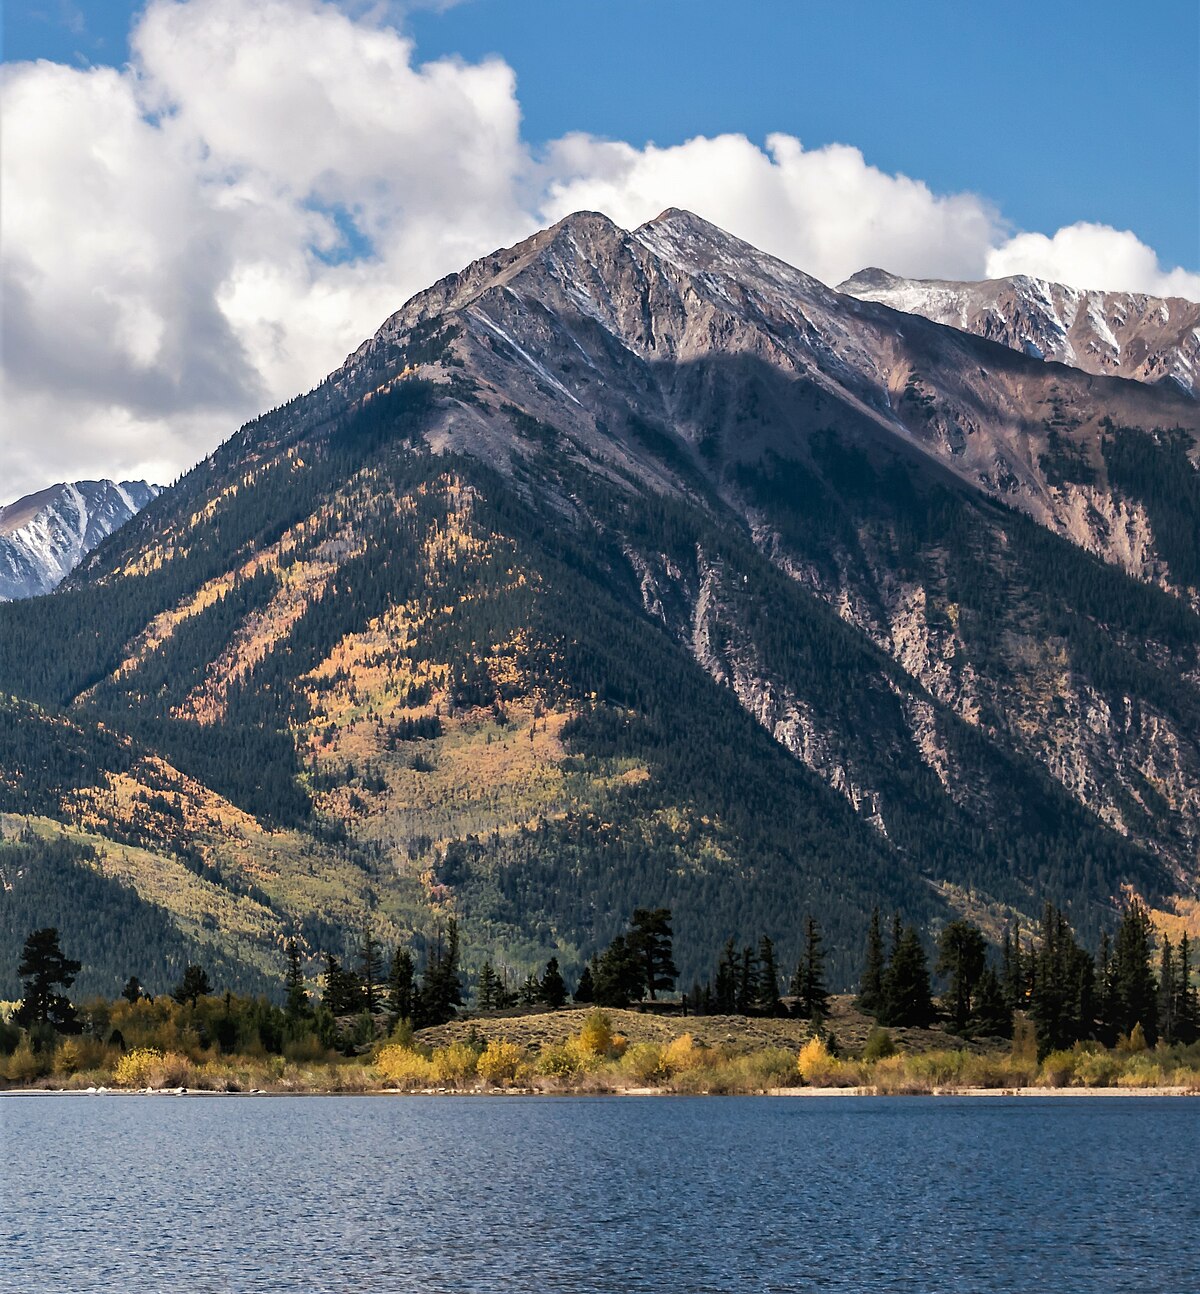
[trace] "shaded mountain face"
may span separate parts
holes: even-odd
[[[0,600],[8,601],[51,592],[93,548],[159,494],[160,488],[145,482],[100,480],[59,484],[26,496],[0,509]]]
[[[1186,917],[1200,849],[1200,620],[1195,613],[1196,403],[1179,392],[1057,368],[964,332],[840,294],[682,211],[630,232],[583,212],[418,294],[317,389],[250,424],[87,559],[55,597],[0,609],[0,687],[15,698],[1,710],[0,809],[46,836],[94,850],[192,945],[208,943],[248,975],[278,975],[282,940],[342,952],[368,912],[382,938],[422,940],[450,912],[462,919],[468,955],[528,969],[552,954],[573,968],[611,938],[634,906],[671,906],[684,978],[706,974],[719,943],[768,933],[793,960],[805,911],[823,921],[837,984],[853,981],[871,907],[898,908],[930,929],[962,912],[995,933],[1054,898],[1086,933],[1106,924],[1125,885]]]
[[[1200,304],[1180,298],[1158,298],[1144,294],[1082,290],[1024,275],[977,282],[905,279],[874,268],[864,270],[842,283],[837,291],[979,335],[1040,359],[1066,364],[1096,375],[1123,377],[1145,383],[1170,383],[1195,398],[1200,398]]]

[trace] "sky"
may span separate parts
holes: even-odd
[[[1200,297],[1200,8],[1194,1],[972,4],[957,0],[602,0],[414,0],[148,0],[6,0],[0,90],[0,250],[4,310],[0,503],[58,480],[102,475],[171,481],[255,414],[313,386],[411,294],[473,258],[584,206],[634,225],[671,205],[687,207],[833,284],[868,264],[915,276],[975,278],[1023,271],[1084,286]]]

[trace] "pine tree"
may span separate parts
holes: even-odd
[[[415,1012],[415,969],[411,953],[406,947],[396,946],[390,960],[384,1005],[392,1028],[401,1020],[413,1020]]]
[[[805,921],[805,948],[791,983],[791,991],[795,999],[792,1011],[799,1017],[812,1020],[823,1020],[828,1014],[828,993],[825,979],[823,943],[818,924],[810,914]]]
[[[986,943],[982,931],[967,921],[959,919],[946,924],[939,938],[939,957],[935,969],[937,974],[949,976],[949,988],[946,1001],[951,1027],[955,1033],[964,1033],[971,1015],[973,996],[986,965]]]
[[[632,1001],[641,999],[645,991],[644,977],[645,965],[643,957],[636,951],[630,948],[624,935],[618,935],[604,952],[595,960],[594,983],[594,999],[597,1005],[618,1008],[628,1007]]]
[[[561,974],[557,958],[551,957],[547,963],[539,987],[539,997],[542,1002],[554,1009],[562,1007],[565,1003],[567,995],[565,983]]]
[[[632,915],[626,946],[642,961],[642,980],[651,1000],[655,1000],[658,989],[669,991],[674,987],[678,972],[673,960],[671,914],[668,908],[648,909],[637,908]]]
[[[171,996],[177,1003],[195,1005],[199,997],[210,995],[213,990],[207,973],[199,964],[193,963],[186,967],[182,980],[172,989]]]
[[[1178,997],[1174,952],[1170,938],[1164,934],[1162,944],[1157,999],[1157,1030],[1159,1038],[1168,1045],[1177,1041],[1176,1026],[1176,1012]]]
[[[928,1026],[934,1017],[927,958],[915,927],[911,926],[904,929],[884,977],[883,1006],[877,1018],[882,1026]]]
[[[459,971],[459,941],[457,919],[452,917],[448,920],[444,945],[439,931],[434,952],[427,967],[416,1005],[415,1018],[421,1021],[422,1026],[441,1024],[453,1018],[456,1007],[462,1004],[462,992]]]
[[[1152,1047],[1157,1036],[1157,987],[1151,965],[1152,926],[1147,909],[1135,898],[1127,906],[1117,933],[1113,955],[1113,970],[1117,1031],[1127,1036],[1136,1024],[1141,1023],[1148,1042]]]
[[[986,966],[979,979],[974,996],[969,1027],[970,1035],[976,1037],[1011,1037],[1013,1030],[1013,1013],[1007,1002],[1000,979],[990,966]]]
[[[594,1000],[594,984],[590,964],[585,963],[581,972],[573,997],[575,1002],[581,1004],[591,1004]]]
[[[757,986],[757,964],[754,950],[748,944],[743,949],[737,976],[735,994],[735,1013],[746,1016],[750,1014],[753,1007]]]
[[[1020,927],[1018,923],[1011,936],[1006,926],[1002,940],[1000,982],[1006,1003],[1010,1011],[1023,1010],[1027,1002],[1028,984],[1028,975],[1020,940]]]
[[[720,1014],[733,1014],[736,1008],[737,986],[737,959],[735,942],[731,937],[725,944],[716,971],[714,991],[714,1003],[716,1012]]]
[[[873,909],[868,932],[864,962],[856,1004],[858,1010],[871,1015],[876,1014],[881,1004],[883,977],[886,967],[879,907]]]
[[[535,972],[530,971],[518,990],[518,999],[521,1006],[532,1006],[540,1000],[540,983]]]
[[[1190,942],[1185,931],[1180,940],[1177,962],[1177,998],[1175,1010],[1176,1030],[1179,1041],[1185,1045],[1193,1044],[1200,1035],[1200,1015],[1196,992],[1191,986]]]
[[[57,927],[45,927],[32,932],[26,939],[17,971],[23,982],[23,998],[13,1017],[14,1023],[28,1030],[40,1025],[64,1034],[77,1034],[82,1030],[75,1008],[66,996],[55,991],[56,986],[70,988],[81,967],[81,963],[65,956],[61,948]]]
[[[758,1014],[774,1017],[782,1013],[782,1005],[779,995],[778,971],[774,951],[774,944],[765,933],[760,940],[758,955],[758,978],[755,995],[754,1007]]]
[[[1033,958],[1033,980],[1029,1001],[1029,1014],[1036,1027],[1040,1054],[1068,1047],[1092,1035],[1094,1014],[1094,965],[1090,956],[1075,942],[1069,923],[1063,913],[1047,902],[1043,916],[1040,945]]]
[[[383,952],[369,922],[364,922],[358,953],[359,960],[358,977],[362,987],[362,1007],[370,1014],[375,1014],[380,1008],[381,989],[383,978]]]
[[[290,939],[286,947],[287,967],[285,978],[286,1000],[285,1013],[289,1022],[294,1025],[310,1016],[311,1010],[302,974],[299,949],[295,939]]]
[[[127,981],[120,996],[133,1005],[143,997],[143,990],[137,975],[131,975]]]
[[[484,962],[479,974],[476,990],[476,1002],[479,1009],[485,1011],[496,1010],[503,995],[503,988],[490,960]]]

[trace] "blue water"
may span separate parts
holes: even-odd
[[[418,1291],[441,1294],[783,1291],[1012,1292],[1182,1294],[1200,1293],[1200,1101],[1160,1099],[848,1099],[212,1098],[41,1096],[0,1098],[0,1290],[33,1292]]]

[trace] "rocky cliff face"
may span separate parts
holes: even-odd
[[[1144,383],[1170,383],[1195,398],[1200,398],[1200,304],[1180,298],[1158,298],[1143,294],[1083,290],[1023,275],[979,282],[904,279],[872,267],[841,283],[837,291],[982,336],[1041,360],[1058,362],[1096,375],[1124,377]]]
[[[145,482],[100,480],[60,484],[24,497],[0,509],[0,600],[7,601],[51,592],[100,542],[139,511],[160,492],[158,487]]]

